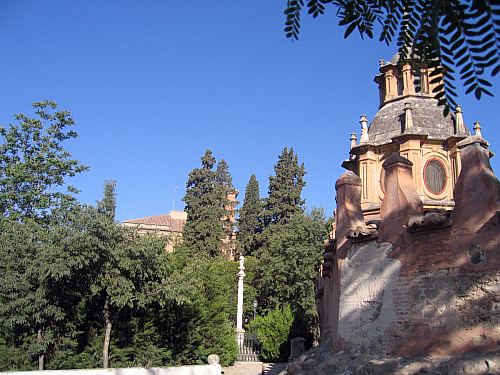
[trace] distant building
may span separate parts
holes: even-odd
[[[160,236],[169,236],[169,241],[166,247],[166,252],[173,252],[176,245],[182,242],[182,232],[187,219],[187,213],[183,211],[177,211],[173,210],[169,212],[171,213],[126,220],[122,223],[124,227],[137,230],[137,234],[141,236],[149,234],[154,234]],[[236,222],[235,215],[236,211],[238,191],[234,190],[228,194],[228,199],[229,203],[226,207],[227,214],[222,219],[224,236],[221,240],[221,251],[224,257],[229,260],[236,260],[236,233],[234,229]]]
[[[187,213],[183,211],[177,211],[173,210],[169,212],[171,213],[134,219],[126,220],[123,222],[123,226],[127,228],[137,229],[138,235],[156,234],[162,236],[168,236],[170,240],[166,247],[167,252],[173,252],[175,245],[179,244],[182,240],[182,232],[187,219]]]

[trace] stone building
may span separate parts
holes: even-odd
[[[166,246],[166,251],[170,252],[174,251],[175,246],[179,244],[182,240],[182,232],[187,219],[187,213],[183,211],[177,211],[173,210],[168,214],[164,214],[134,219],[125,220],[122,225],[127,228],[136,229],[139,236],[150,234],[169,237],[169,241]],[[228,194],[228,199],[229,203],[226,209],[227,215],[221,218],[223,225],[224,236],[221,240],[221,251],[224,257],[230,260],[236,260],[236,233],[234,229],[236,221],[236,211],[238,191],[234,190]]]
[[[173,251],[175,246],[182,240],[182,231],[187,219],[187,214],[183,211],[177,211],[173,210],[168,214],[164,214],[134,219],[126,220],[123,222],[123,226],[127,228],[135,229],[140,236],[151,234],[162,236],[169,236],[169,241],[166,247],[166,251],[171,252]]]
[[[380,108],[369,126],[366,116],[361,116],[361,135],[359,141],[352,133],[349,157],[343,164],[347,171],[336,182],[337,206],[333,238],[325,246],[324,260],[317,287],[317,299],[322,341],[330,344],[334,352],[349,350],[380,355],[399,356],[424,356],[455,355],[463,353],[499,351],[500,337],[500,183],[492,171],[489,160],[493,155],[478,123],[473,124],[474,135],[469,135],[460,106],[446,116],[431,94],[432,90],[428,71],[396,56],[389,62],[381,62],[375,81],[379,85]]]

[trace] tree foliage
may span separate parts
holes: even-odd
[[[266,314],[258,317],[250,323],[248,327],[249,331],[255,333],[261,345],[261,356],[264,361],[269,362],[287,362],[289,355],[289,344],[290,336],[294,320],[294,315],[289,305],[282,307],[277,307],[271,310]]]
[[[321,262],[324,239],[327,235],[324,220],[318,220],[302,214],[296,214],[289,223],[269,228],[263,248],[260,249],[258,266],[256,272],[256,277],[259,293],[259,305],[265,309],[271,309],[289,304],[294,312],[298,312],[309,319],[316,319],[314,296],[314,282]]]
[[[65,186],[67,178],[88,169],[72,157],[63,147],[63,142],[77,137],[77,133],[70,129],[75,123],[69,111],[58,110],[55,102],[49,101],[33,102],[33,106],[35,117],[29,117],[24,114],[16,114],[15,118],[18,124],[10,125],[6,128],[0,126],[0,136],[4,139],[0,146],[0,211],[3,217],[11,217],[15,219],[29,218],[44,219],[49,215],[52,208],[66,204],[73,199],[74,188],[70,186]]]
[[[250,255],[257,249],[258,243],[257,235],[262,231],[262,222],[261,218],[262,210],[262,202],[260,197],[259,184],[254,174],[252,174],[246,187],[244,199],[242,208],[240,209],[238,223],[238,241],[240,250],[243,255]]]
[[[274,168],[275,175],[269,177],[269,187],[268,196],[264,204],[264,226],[266,227],[272,224],[285,224],[291,220],[294,215],[302,212],[302,206],[304,201],[301,197],[302,190],[305,185],[304,177],[305,173],[304,163],[299,164],[298,159],[298,155],[294,153],[293,148],[284,148]]]
[[[327,5],[335,8],[339,20],[338,25],[345,27],[345,39],[356,29],[362,37],[373,38],[375,32],[379,30],[379,40],[389,45],[396,40],[402,58],[420,62],[421,66],[434,68],[431,82],[440,83],[440,76],[444,76],[444,83],[435,88],[434,93],[441,103],[456,106],[457,93],[455,81],[458,77],[468,93],[473,92],[478,100],[483,94],[492,95],[489,90],[491,84],[486,77],[488,73],[492,76],[496,76],[500,69],[500,2],[492,0],[405,0],[401,1],[391,0],[378,1],[366,0],[310,0],[305,7],[303,0],[288,0],[285,11],[286,19],[284,30],[288,38],[298,39],[302,12],[306,11],[315,18],[325,13]]]
[[[190,172],[186,186],[186,194],[184,198],[187,221],[183,233],[183,240],[187,248],[194,253],[212,256],[220,255],[221,247],[221,240],[223,237],[223,228],[221,218],[224,216],[225,210],[222,190],[217,182],[217,175],[214,169],[216,164],[216,160],[211,151],[207,150],[201,159],[202,163],[201,168],[195,168]]]

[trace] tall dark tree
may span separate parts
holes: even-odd
[[[268,197],[265,201],[264,218],[264,223],[266,227],[272,224],[284,224],[290,221],[294,215],[303,212],[303,205],[304,201],[301,197],[302,190],[305,185],[304,177],[305,173],[304,163],[299,164],[297,154],[295,154],[293,148],[284,148],[274,168],[275,175],[269,177],[269,186]]]
[[[110,181],[105,181],[104,186],[104,195],[102,200],[98,202],[98,210],[113,220],[115,219],[116,203],[116,195],[115,191],[116,187],[116,181],[112,180],[108,180]]]
[[[252,174],[246,187],[244,199],[242,208],[240,209],[238,223],[238,240],[240,251],[245,255],[252,255],[257,247],[257,236],[262,230],[262,222],[261,218],[262,208],[262,202],[260,197],[259,184],[254,174]]]
[[[185,203],[185,209],[187,213],[187,221],[183,233],[183,242],[184,246],[189,252],[201,255],[216,256],[220,255],[221,249],[221,240],[223,237],[223,225],[221,220],[224,216],[225,210],[222,200],[223,193],[217,181],[217,175],[214,169],[216,161],[210,150],[207,150],[201,160],[202,164],[201,168],[195,168],[190,172],[186,186],[186,194],[183,199]],[[223,178],[221,174],[218,178]]]
[[[238,203],[236,199],[237,192],[233,184],[231,175],[229,172],[229,167],[226,161],[223,159],[218,163],[215,175],[216,183],[221,195],[221,203],[223,210],[223,216],[221,217],[223,230],[222,252],[224,256],[231,258],[235,255],[235,248],[236,246],[234,236],[234,228],[236,207]]]
[[[400,55],[405,59],[410,58],[418,61],[427,68],[435,68],[433,76],[438,83],[440,74],[444,76],[444,85],[438,85],[435,89],[436,96],[441,102],[456,106],[457,95],[455,81],[458,77],[466,89],[466,93],[473,92],[478,99],[484,94],[492,96],[488,88],[492,85],[486,80],[486,75],[496,76],[500,70],[500,3],[495,0],[483,0],[479,1],[463,0],[452,1],[432,0],[375,1],[363,0],[356,1],[334,0],[309,0],[305,8],[303,0],[288,0],[285,11],[286,19],[284,31],[289,38],[298,39],[301,16],[304,10],[315,18],[325,13],[327,5],[335,8],[339,21],[339,26],[346,26],[345,39],[356,29],[362,37],[373,38],[374,32],[379,28],[379,40],[389,45],[396,37]]]

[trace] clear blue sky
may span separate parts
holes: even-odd
[[[396,47],[388,47],[376,41],[362,41],[357,35],[344,41],[333,11],[319,19],[304,18],[300,41],[293,43],[283,35],[285,1],[202,0],[198,1],[142,0],[0,0],[0,96],[0,125],[14,121],[12,114],[28,111],[30,102],[51,98],[73,113],[80,137],[67,145],[73,156],[91,167],[90,171],[72,180],[81,191],[80,200],[91,204],[101,198],[103,180],[116,179],[118,186],[117,218],[121,220],[169,212],[172,207],[175,186],[181,186],[176,195],[176,208],[181,208],[186,179],[190,170],[200,165],[200,157],[208,147],[218,159],[226,158],[242,201],[246,184],[252,172],[258,177],[263,197],[267,192],[268,178],[283,147],[294,147],[307,169],[304,197],[308,207],[323,206],[329,215],[334,209],[334,182],[343,171],[339,165],[348,154],[349,133],[359,130],[359,114],[366,113],[370,120],[377,110],[378,92],[373,80],[380,58],[391,59]],[[460,100],[468,127],[476,120],[482,121],[484,135],[491,143],[493,151],[500,151],[499,112],[500,79],[495,79],[495,98],[478,101],[469,96]],[[495,171],[500,171],[499,156],[491,160]]]

